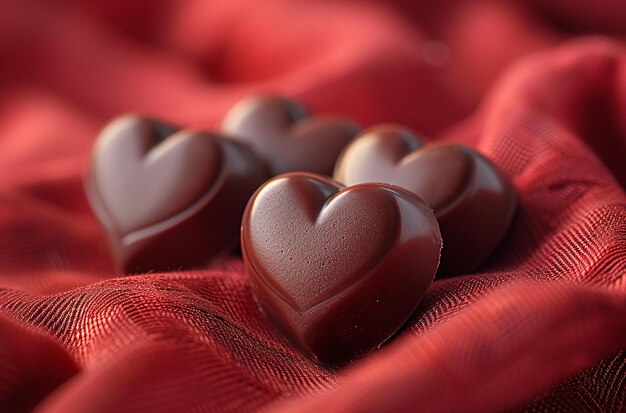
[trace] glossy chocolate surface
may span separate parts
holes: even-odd
[[[293,171],[310,172],[331,175],[337,158],[344,147],[359,131],[358,125],[346,119],[316,116],[311,117],[306,109],[297,102],[279,97],[265,96],[258,96],[244,99],[233,106],[226,116],[222,125],[224,132],[250,145],[266,163],[272,176]]]
[[[516,207],[516,196],[512,185],[497,170],[493,164],[474,150],[464,145],[449,143],[435,143],[424,145],[408,131],[390,125],[377,127],[364,132],[347,147],[338,161],[334,176],[337,181],[349,185],[365,182],[382,182],[399,186],[421,196],[434,210],[441,229],[443,241],[442,257],[439,272],[441,276],[458,275],[471,272],[497,247],[508,229]]]
[[[93,209],[108,234],[110,246],[121,270],[127,273],[162,271],[199,266],[237,246],[242,214],[249,197],[265,178],[265,171],[260,161],[246,145],[211,133],[187,130],[178,131],[166,124],[142,117],[129,115],[114,120],[102,131],[94,147],[90,172],[86,180],[86,191]]]
[[[363,184],[344,188],[328,178],[313,174],[289,173],[268,181],[253,195],[244,213],[241,238],[243,256],[258,301],[268,317],[288,339],[309,356],[323,363],[341,363],[353,360],[380,345],[397,331],[414,311],[433,279],[439,262],[441,239],[438,225],[431,209],[420,198],[405,190],[382,184]]]

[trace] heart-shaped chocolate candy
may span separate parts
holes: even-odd
[[[94,148],[90,172],[85,185],[89,201],[108,234],[114,255],[122,270],[129,273],[155,271],[183,268],[201,265],[217,255],[236,247],[241,217],[249,197],[265,178],[265,171],[260,161],[246,145],[211,133],[186,130],[177,131],[171,126],[146,118],[129,115],[114,120],[100,134]]]
[[[381,344],[397,331],[414,311],[434,278],[439,260],[441,239],[438,225],[431,209],[420,198],[405,190],[384,184],[364,184],[344,188],[328,178],[313,174],[289,173],[277,177],[265,183],[252,197],[245,211],[242,226],[242,253],[258,300],[267,315],[285,336],[307,354],[324,363],[339,363],[352,360]]]
[[[266,163],[272,176],[293,171],[310,172],[331,175],[337,158],[344,147],[359,131],[358,125],[346,119],[325,117],[310,117],[307,110],[297,102],[283,98],[267,96],[248,97],[234,105],[225,117],[222,125],[224,132],[250,145]]]
[[[449,143],[435,143],[424,145],[411,133],[404,129],[389,125],[376,127],[366,131],[358,137],[345,149],[337,163],[334,178],[343,184],[350,185],[366,182],[379,182],[391,184],[404,188],[420,196],[433,208],[441,229],[443,246],[439,275],[446,276],[467,273],[475,269],[499,244],[511,222],[516,206],[516,194],[511,184],[498,171],[494,165],[474,150],[464,145]]]

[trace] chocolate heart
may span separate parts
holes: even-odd
[[[431,209],[418,197],[405,190],[384,184],[364,184],[343,188],[332,180],[314,174],[288,173],[266,182],[252,197],[244,214],[241,237],[242,253],[258,300],[267,315],[285,336],[310,356],[324,363],[337,363],[349,361],[380,345],[398,330],[414,311],[434,277],[439,260],[441,241],[438,225]]]
[[[339,182],[349,185],[365,182],[382,182],[399,186],[419,195],[433,208],[440,226],[444,245],[438,274],[443,276],[467,273],[475,269],[499,244],[511,222],[516,206],[516,196],[513,187],[497,170],[494,165],[474,150],[464,145],[448,143],[434,143],[423,146],[415,136],[406,130],[392,126],[380,126],[364,132],[345,149],[337,163],[334,176]]]
[[[251,145],[266,163],[272,176],[291,171],[313,172],[328,175],[332,174],[336,159],[344,147],[359,131],[358,125],[348,120],[339,118],[311,117],[303,106],[294,101],[277,97],[259,96],[245,99],[237,103],[228,113],[223,122],[223,130],[234,137]]]
[[[118,263],[124,272],[145,272],[197,266],[236,246],[242,213],[250,196],[266,177],[260,161],[247,146],[212,133],[185,130],[177,131],[171,126],[152,120],[136,116],[125,116],[110,123],[101,133],[94,148],[90,173],[86,181],[86,190],[90,203],[107,232],[112,249]]]

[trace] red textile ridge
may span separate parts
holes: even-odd
[[[577,411],[620,412],[626,410],[626,46],[626,3],[620,0],[582,1],[547,0],[423,2],[395,1],[213,0],[61,1],[5,0],[0,6],[0,412],[74,413],[95,412],[338,412]],[[348,115],[366,127],[381,122],[400,122],[428,136],[473,145],[509,175],[519,193],[519,209],[505,241],[477,273],[435,282],[410,321],[395,338],[353,365],[338,369],[316,365],[286,344],[262,316],[252,297],[240,258],[232,257],[201,270],[122,277],[115,272],[101,232],[82,192],[82,178],[97,130],[112,117],[131,110],[192,127],[215,127],[235,100],[260,90],[298,98],[315,111]]]

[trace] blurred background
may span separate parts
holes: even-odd
[[[74,162],[83,162],[100,127],[111,118],[128,111],[144,113],[186,126],[217,127],[226,110],[239,98],[257,91],[279,93],[300,99],[315,111],[347,114],[365,126],[380,122],[401,122],[430,137],[437,137],[470,114],[489,94],[490,87],[511,64],[531,54],[579,36],[595,35],[626,39],[626,3],[622,0],[519,0],[515,1],[459,0],[420,2],[409,0],[367,1],[245,0],[146,0],[124,1],[98,0],[1,0],[0,11],[0,173],[16,174],[33,163],[51,162],[73,170]]]

